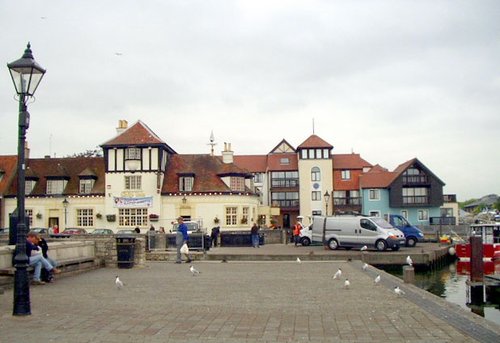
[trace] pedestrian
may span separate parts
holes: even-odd
[[[159,230],[160,233],[164,234],[165,232],[165,231],[164,227],[161,226]]]
[[[188,242],[188,228],[186,224],[185,225],[184,220],[182,217],[178,217],[177,220],[178,224],[176,236],[176,242],[177,254],[176,263],[182,263],[181,250],[181,248],[185,243],[187,246]],[[186,263],[191,263],[191,259],[189,253],[186,254]]]
[[[53,234],[59,234],[59,228],[57,224],[55,224],[52,230]]]
[[[42,255],[51,265],[53,268],[57,266],[57,262],[53,259],[48,256],[48,252],[49,248],[47,243],[45,239],[39,235],[37,233],[37,241],[36,245],[41,248]],[[54,279],[53,274],[48,271],[44,268],[41,272],[41,280],[47,282],[52,282]]]
[[[56,274],[60,273],[60,270],[52,266],[43,256],[41,248],[36,245],[38,242],[38,237],[37,233],[29,232],[26,239],[26,253],[29,259],[29,266],[34,266],[34,274],[32,284],[42,285],[46,283],[41,280],[41,271],[42,267],[46,269],[50,274]]]
[[[212,228],[211,236],[211,240],[213,247],[217,247],[217,242],[220,231],[220,227],[218,226]]]
[[[296,248],[300,240],[300,234],[303,227],[302,226],[301,222],[297,219],[296,223],[294,226],[293,231],[293,235],[295,246]]]
[[[252,246],[255,248],[259,248],[259,232],[260,228],[259,227],[255,222],[251,228],[251,232]]]

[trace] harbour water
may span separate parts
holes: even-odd
[[[458,305],[469,311],[473,312],[491,321],[500,325],[500,304],[497,298],[496,303],[486,294],[485,288],[471,290],[466,283],[469,277],[468,275],[460,274],[457,271],[457,262],[456,262],[436,270],[425,272],[417,272],[415,276],[416,280],[416,286],[421,288],[445,299],[450,302]],[[400,268],[387,270],[387,272],[402,278],[402,270]],[[476,296],[476,291],[479,291],[479,297]]]

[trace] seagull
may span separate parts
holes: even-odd
[[[296,263],[301,263],[301,261],[299,257],[297,257],[296,261],[298,262]]]
[[[196,270],[192,264],[190,267],[190,270],[193,276],[200,274],[200,270],[199,272],[197,269]]]
[[[123,283],[119,278],[119,276],[116,276],[115,283],[116,287],[119,289],[123,288],[124,284]]]
[[[115,55],[117,56],[121,56],[124,54],[120,52],[115,52]]]
[[[413,265],[413,262],[410,256],[408,255],[406,259],[406,263],[411,266]]]
[[[350,281],[346,278],[345,282],[344,283],[344,288],[347,289],[350,287]]]
[[[341,277],[342,273],[342,271],[340,267],[335,274],[334,273],[333,279],[339,279]]]
[[[362,270],[365,271],[367,270],[368,266],[367,262],[366,264],[365,262],[362,267]]]
[[[361,251],[366,251],[368,248],[365,244],[360,250]]]
[[[404,295],[405,293],[404,291],[399,288],[399,286],[397,286],[394,288],[394,292],[398,295]]]
[[[374,283],[377,284],[380,282],[381,278],[381,276],[380,275],[376,275],[378,276],[374,279]]]

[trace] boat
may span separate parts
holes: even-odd
[[[471,224],[469,230],[469,237],[482,237],[483,253],[483,262],[491,262],[500,263],[500,223],[492,223],[490,224]],[[470,261],[471,255],[471,246],[470,241],[466,242],[460,242],[454,245],[457,257],[463,262]]]

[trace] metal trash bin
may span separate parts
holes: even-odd
[[[117,264],[118,268],[131,268],[134,266],[135,244],[136,237],[130,236],[121,235],[116,237],[117,259]]]

